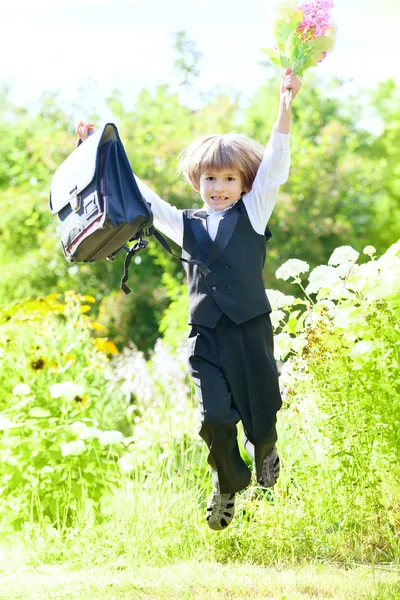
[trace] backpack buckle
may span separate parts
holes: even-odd
[[[68,193],[70,193],[69,202],[73,211],[78,212],[80,208],[81,202],[81,198],[77,193],[77,186],[76,186]]]

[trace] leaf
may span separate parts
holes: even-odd
[[[30,417],[39,418],[49,417],[51,414],[51,412],[47,410],[40,407],[34,407],[30,409],[29,414]]]
[[[307,311],[304,311],[299,318],[298,321],[296,328],[296,333],[299,333],[304,327],[304,321],[308,314],[307,315]]]
[[[265,48],[261,49],[261,51],[267,54],[268,58],[277,66],[282,66],[281,64],[280,57],[280,53],[278,50],[270,48]]]
[[[284,68],[291,67],[291,61],[283,54],[280,55],[281,63],[281,64]]]
[[[293,29],[297,29],[297,28],[301,23],[303,19],[304,15],[304,12],[302,11],[298,11],[293,14],[290,19],[289,24]]]
[[[301,75],[303,71],[309,68],[309,67],[313,67],[318,66],[318,64],[313,55],[311,54],[304,63],[301,68],[301,70],[295,71],[295,73]]]
[[[289,59],[293,58],[292,57],[293,50],[294,44],[294,33],[292,32],[286,41],[284,51],[285,56]]]
[[[276,20],[274,25],[273,32],[275,38],[278,44],[283,47],[286,42],[287,38],[289,37],[293,30],[289,22],[282,20]]]
[[[333,44],[333,39],[328,37],[329,36],[318,36],[320,37],[313,38],[307,42],[306,41],[306,45],[311,47],[322,52],[323,51],[328,51],[332,48]]]
[[[294,334],[296,333],[297,319],[294,317],[292,317],[288,320],[287,325],[287,331]]]

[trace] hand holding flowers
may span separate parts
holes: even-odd
[[[278,8],[279,16],[274,25],[274,35],[277,45],[273,48],[263,48],[262,51],[266,53],[273,64],[286,69],[286,74],[289,67],[294,75],[301,75],[307,68],[318,65],[333,48],[335,40],[335,29],[329,11],[333,6],[333,0],[302,0],[301,4],[294,8],[284,3]],[[287,110],[292,100],[294,88],[286,87],[285,98]]]
[[[292,89],[292,98],[293,100],[299,91],[302,84],[300,78],[294,74],[290,68],[287,68],[282,78],[280,88],[281,97],[285,97],[285,95],[288,89]]]

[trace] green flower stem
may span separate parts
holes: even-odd
[[[312,306],[315,304],[307,293],[302,285],[301,280],[299,277],[297,277],[290,283],[294,284],[297,283],[300,287]]]
[[[285,93],[285,102],[286,110],[288,111],[291,105],[292,101],[292,89],[290,88],[288,88]]]

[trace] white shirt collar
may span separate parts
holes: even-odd
[[[207,216],[213,214],[217,214],[222,216],[226,214],[231,208],[233,208],[239,200],[235,202],[235,203],[228,207],[222,210],[216,210],[209,206],[205,203],[204,204],[201,210],[205,210],[207,212]]]

